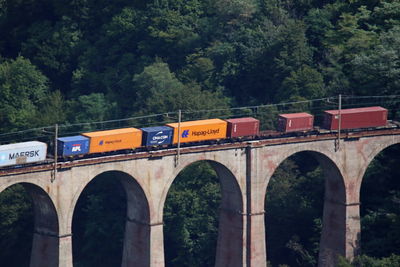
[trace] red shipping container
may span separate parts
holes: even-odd
[[[227,130],[227,137],[234,137],[251,136],[255,136],[259,134],[259,120],[256,119],[251,117],[245,117],[247,118],[243,118],[227,119],[226,122],[228,123]]]
[[[301,131],[312,130],[313,128],[314,116],[310,114],[306,113],[302,113],[280,114],[279,113],[278,124],[278,131],[285,132],[285,133],[290,132]]]
[[[341,129],[349,129],[364,128],[373,127],[386,126],[387,122],[387,117],[388,113],[387,109],[377,106],[373,107],[356,108],[348,109],[341,109]],[[327,129],[334,130],[338,130],[339,122],[339,110],[329,110],[325,111],[325,115],[324,120],[323,127]]]

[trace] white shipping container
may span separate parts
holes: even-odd
[[[42,142],[36,141],[29,141],[31,142],[26,142],[13,144],[3,145],[0,146],[0,167],[13,165],[17,165],[27,163],[31,163],[45,160],[47,152],[47,144]]]

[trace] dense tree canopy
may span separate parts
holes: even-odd
[[[2,128],[2,130],[7,131],[18,129],[22,129],[24,127],[34,126],[33,122],[35,117],[37,116],[41,101],[46,97],[46,93],[48,93],[48,80],[29,60],[19,57],[14,60],[5,61],[0,66],[0,121]]]
[[[113,1],[75,0],[2,0],[0,7],[0,134],[49,125],[94,122],[158,113],[231,108],[235,106],[250,106],[326,97],[339,94],[354,95],[400,95],[400,2],[396,0],[323,0],[165,0],[139,1],[117,0]],[[170,194],[170,199],[165,209],[169,242],[166,257],[169,266],[203,266],[214,264],[217,222],[215,217],[219,193],[214,173],[209,166],[198,164],[186,169]],[[282,263],[280,254],[290,251],[292,257],[283,261],[309,267],[315,264],[319,247],[315,245],[320,225],[319,187],[313,193],[301,195],[305,189],[321,183],[323,175],[318,167],[302,170],[300,165],[316,167],[303,158],[298,162],[290,160],[284,164],[287,169],[278,171],[270,190],[277,194],[270,200],[270,208],[281,215],[279,208],[285,198],[286,207],[307,226],[307,230],[296,228],[281,239],[278,234],[269,237],[277,248],[271,255],[273,265]],[[398,148],[383,153],[372,166],[366,177],[378,177],[383,191],[376,192],[378,200],[363,210],[363,226],[372,237],[363,246],[370,257],[387,257],[400,251],[386,248],[399,245],[399,205],[399,179],[395,180],[395,164],[384,157],[398,157]],[[0,202],[10,208],[0,208],[0,245],[7,239],[10,243],[1,247],[0,259],[11,257],[18,231],[28,229],[29,215],[21,214],[30,208],[22,191],[17,188],[0,195]],[[80,205],[78,214],[86,218],[95,218],[98,211],[92,207],[98,202],[107,206],[107,194],[97,185],[88,191]],[[272,129],[274,123],[271,119],[280,111],[274,107],[268,107],[259,117],[265,128]],[[97,225],[84,219],[75,229],[84,236],[96,230]],[[82,256],[77,264],[102,266],[101,258]],[[275,217],[276,233],[280,232],[293,218]],[[205,212],[209,207],[212,213],[199,222],[191,216],[191,212]],[[375,238],[373,230],[387,226],[390,232]],[[97,237],[80,248],[87,252],[92,251]],[[382,260],[383,264],[399,261],[397,256]],[[12,230],[13,218],[22,218],[20,224]],[[366,264],[374,260],[368,256],[357,260]],[[394,189],[382,200],[382,192],[389,188]],[[11,191],[16,193],[15,202],[9,201]],[[367,182],[364,191],[375,187]],[[99,230],[108,227],[98,221]],[[400,112],[393,111],[391,116],[400,117]],[[120,259],[110,258],[110,262],[115,263]],[[297,207],[299,198],[304,207]],[[191,205],[195,210],[184,211]],[[28,252],[29,245],[21,249]]]

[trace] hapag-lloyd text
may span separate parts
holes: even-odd
[[[209,130],[201,131],[192,131],[192,135],[195,136],[202,136],[211,135],[215,135],[219,133],[220,129],[207,129]]]

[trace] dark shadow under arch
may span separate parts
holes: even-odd
[[[143,190],[136,180],[128,174],[120,171],[108,171],[98,175],[87,185],[79,198],[84,195],[84,191],[97,182],[102,184],[98,184],[99,190],[103,190],[103,195],[108,198],[102,200],[109,208],[103,219],[108,221],[110,228],[105,230],[111,231],[115,230],[116,240],[111,236],[109,240],[103,240],[103,245],[113,241],[119,243],[112,247],[116,251],[113,256],[108,253],[103,253],[106,255],[101,255],[104,259],[95,265],[98,266],[106,266],[108,258],[115,257],[113,264],[124,266],[149,266],[150,262],[150,222],[149,207],[147,199]],[[78,202],[74,210],[74,220],[75,222],[76,208],[79,204]],[[101,246],[102,242],[97,245]],[[107,185],[111,185],[109,189]],[[110,192],[106,191],[114,190]]]
[[[320,206],[319,210],[323,205],[322,223],[322,227],[319,246],[319,254],[318,258],[310,261],[318,262],[320,266],[331,266],[336,260],[337,254],[345,255],[346,229],[346,200],[345,187],[342,175],[334,162],[325,155],[315,151],[299,151],[292,154],[281,162],[277,169],[274,173],[285,163],[287,159],[300,158],[304,160],[298,164],[309,164],[321,167],[323,179],[321,186],[324,191],[320,193],[320,199],[323,203],[314,202],[314,205]],[[298,250],[299,254],[306,259],[310,256],[306,254],[302,254],[302,248],[297,246],[295,242],[287,245],[294,250]],[[321,190],[317,188],[313,188],[314,184],[309,181],[306,185],[308,184],[309,190]],[[306,162],[309,157],[313,158],[315,162]],[[268,203],[266,203],[266,211],[268,216]],[[268,221],[266,221],[266,228],[268,228]],[[301,166],[295,168],[303,168]],[[302,192],[297,192],[301,194]]]
[[[219,219],[218,237],[216,261],[215,266],[242,266],[243,260],[243,234],[244,211],[242,193],[236,179],[229,169],[223,165],[214,161],[208,161],[217,173],[220,181],[222,198],[221,203]]]
[[[24,188],[28,191],[31,196],[33,201],[35,222],[34,225],[34,235],[33,240],[31,262],[30,266],[58,266],[59,262],[59,223],[56,209],[52,201],[46,192],[39,187],[32,184],[23,184]]]
[[[59,223],[56,209],[48,194],[43,189],[36,185],[29,183],[18,183],[7,188],[15,186],[22,186],[21,190],[16,189],[23,195],[23,189],[30,198],[32,202],[33,226],[31,229],[33,230],[32,239],[25,242],[32,242],[30,257],[30,260],[25,262],[29,262],[29,266],[33,267],[38,266],[45,266],[54,267],[58,266],[59,244]],[[16,253],[15,257],[21,257],[20,253]],[[7,264],[4,260],[1,264]],[[20,199],[16,202],[24,200]],[[21,203],[17,203],[18,207]],[[22,236],[26,236],[25,232]]]
[[[363,177],[360,192],[360,199],[361,205],[360,209],[361,221],[361,250],[363,254],[377,258],[388,257],[392,254],[400,255],[400,245],[399,241],[400,237],[400,173],[399,169],[400,159],[400,144],[394,144],[387,147],[378,153],[370,163]]]
[[[215,161],[204,160],[189,163],[177,176],[184,175],[186,171],[193,169],[200,165],[212,167],[219,181],[221,199],[218,210],[218,235],[216,243],[216,249],[215,266],[242,266],[243,260],[243,201],[241,191],[236,179],[230,170],[222,164]]]

